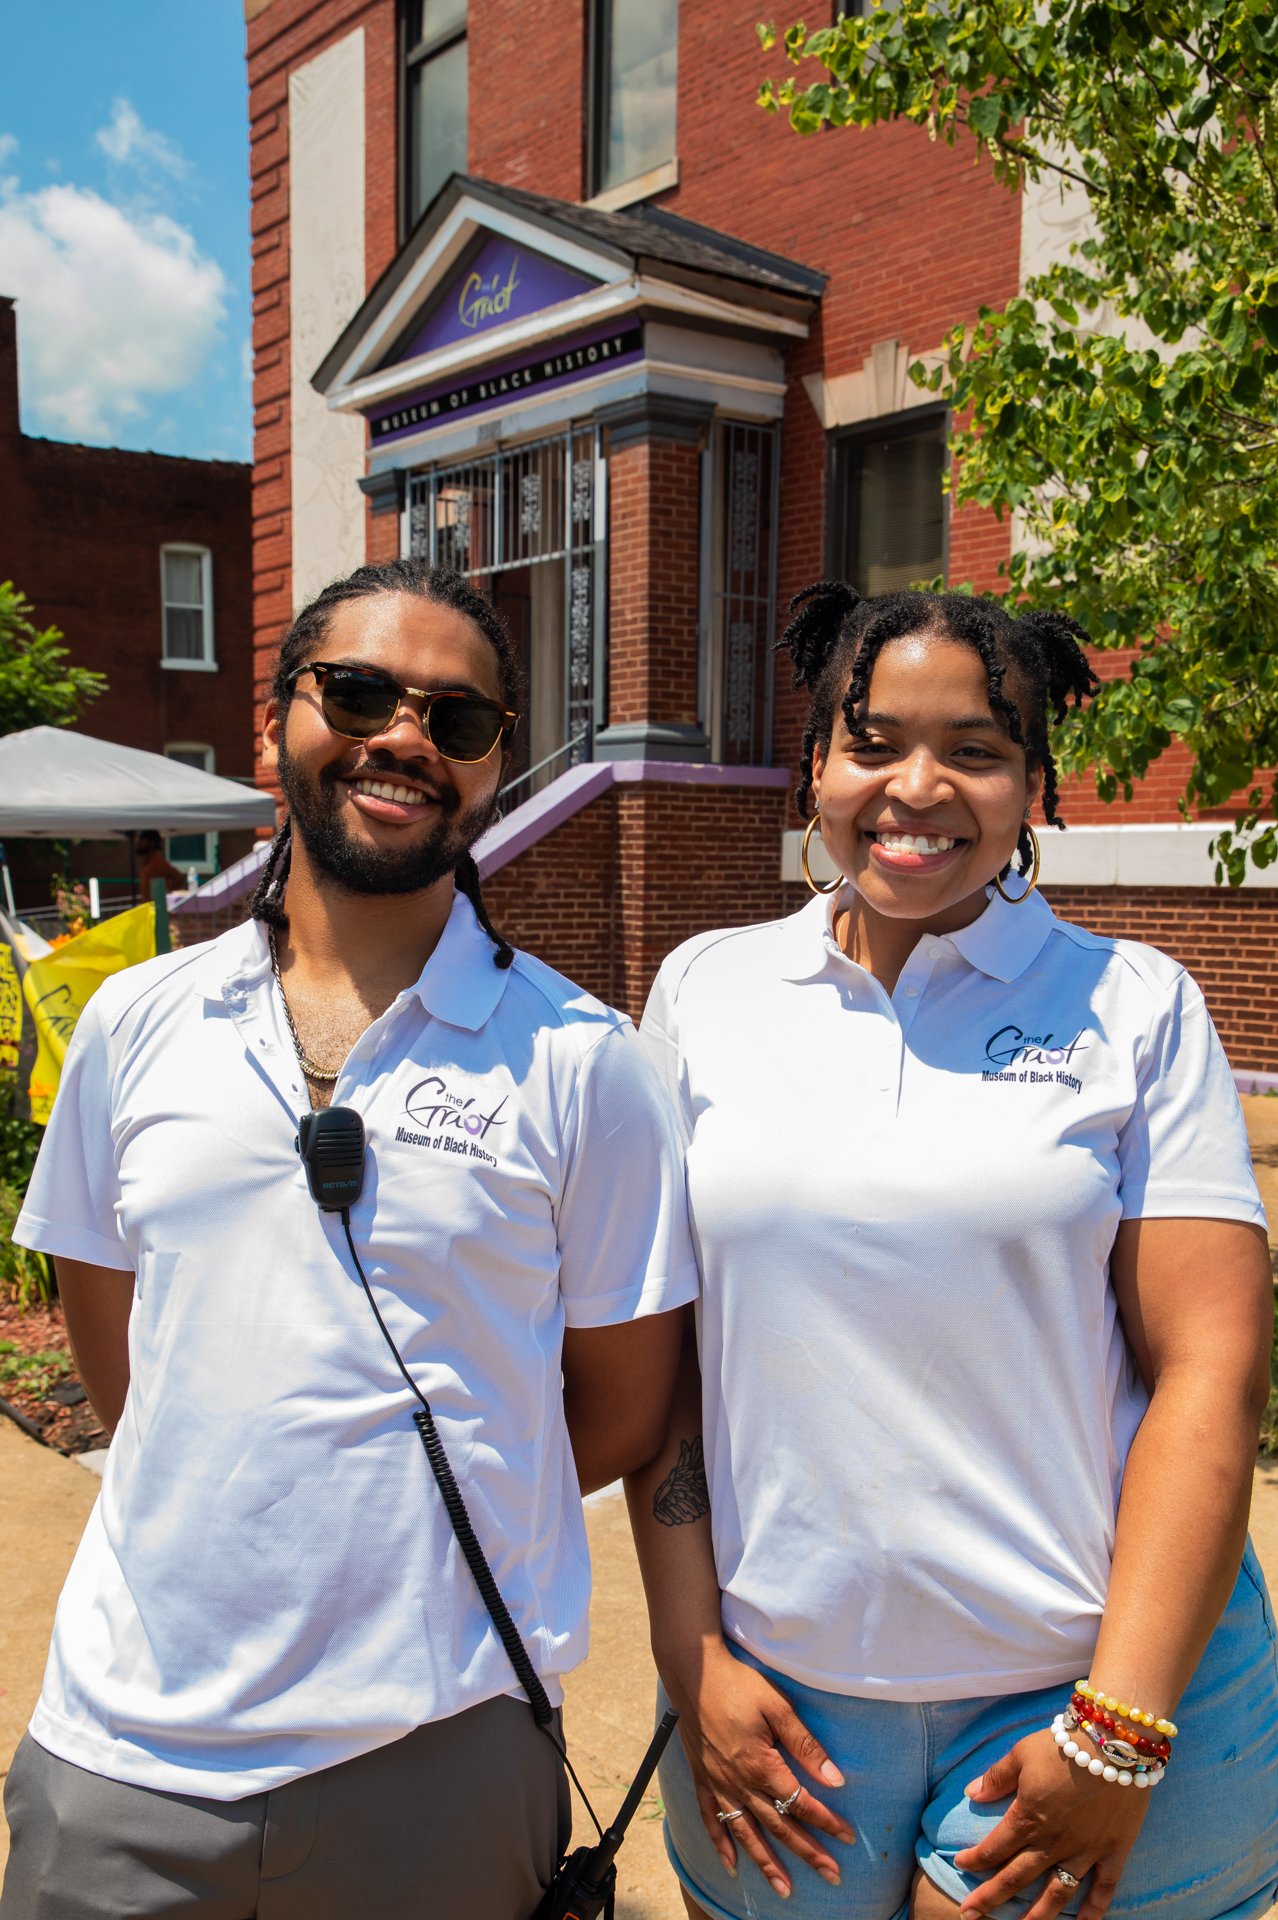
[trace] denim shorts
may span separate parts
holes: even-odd
[[[660,1768],[668,1852],[684,1888],[716,1920],[902,1920],[917,1866],[956,1902],[988,1877],[967,1875],[954,1866],[954,1854],[977,1843],[999,1821],[1010,1802],[968,1803],[963,1788],[1027,1734],[1045,1728],[1065,1704],[1067,1689],[1058,1686],[1016,1695],[919,1704],[852,1697],[814,1689],[774,1671],[736,1646],[732,1651],[772,1679],[846,1776],[845,1789],[816,1789],[857,1831],[855,1846],[825,1841],[841,1868],[842,1886],[830,1887],[802,1859],[781,1849],[793,1886],[792,1898],[782,1900],[738,1848],[738,1879],[729,1878],[703,1827],[682,1745],[673,1739]],[[1278,1899],[1278,1637],[1263,1578],[1249,1542],[1234,1593],[1176,1714],[1181,1730],[1173,1765],[1150,1795],[1147,1816],[1109,1911],[1111,1920],[1258,1920]],[[997,1909],[1001,1920],[1020,1920],[1040,1891],[1042,1881]],[[1088,1887],[1086,1879],[1063,1911],[1074,1914]]]

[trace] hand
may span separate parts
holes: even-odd
[[[703,1661],[691,1685],[666,1684],[680,1715],[679,1730],[693,1776],[698,1804],[707,1832],[727,1871],[735,1877],[737,1845],[752,1859],[782,1899],[790,1893],[790,1877],[767,1836],[807,1861],[830,1884],[839,1885],[839,1865],[816,1837],[815,1829],[851,1845],[856,1836],[846,1822],[803,1788],[787,1815],[778,1814],[774,1801],[788,1799],[801,1784],[778,1748],[784,1748],[813,1780],[834,1787],[845,1785],[844,1777],[772,1683],[721,1645]],[[719,1812],[742,1808],[742,1818],[723,1823]]]
[[[1072,1892],[1055,1879],[1053,1869],[1063,1867],[1077,1879],[1094,1874],[1077,1920],[1100,1920],[1109,1907],[1144,1818],[1149,1791],[1103,1782],[1065,1758],[1049,1730],[1027,1736],[966,1790],[968,1799],[978,1804],[1014,1795],[1012,1804],[989,1836],[954,1855],[956,1867],[969,1874],[994,1874],[964,1899],[959,1911],[965,1916],[985,1915],[1047,1873],[1047,1885],[1027,1913],[1026,1920],[1055,1920]]]

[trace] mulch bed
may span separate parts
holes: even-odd
[[[22,1309],[10,1301],[0,1301],[0,1397],[36,1430],[33,1437],[68,1456],[105,1447],[108,1439],[93,1413],[72,1368],[62,1311],[57,1304]],[[50,1356],[43,1362],[37,1356]]]

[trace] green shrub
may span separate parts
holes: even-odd
[[[22,1309],[38,1304],[47,1304],[55,1297],[51,1267],[43,1254],[16,1246],[10,1237],[22,1203],[22,1194],[14,1187],[0,1183],[0,1297],[14,1298]]]

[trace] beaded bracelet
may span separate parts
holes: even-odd
[[[1171,1756],[1170,1740],[1155,1741],[1128,1728],[1103,1708],[1076,1692],[1071,1696],[1070,1708],[1081,1720],[1095,1723],[1128,1744],[1138,1752],[1166,1762]]]
[[[1071,1703],[1062,1716],[1065,1731],[1068,1735],[1080,1728],[1095,1745],[1104,1757],[1121,1768],[1150,1771],[1160,1766],[1165,1768],[1167,1761],[1166,1756],[1141,1750],[1122,1728],[1115,1732],[1100,1725],[1092,1712],[1078,1712]]]
[[[1161,1764],[1152,1765],[1138,1761],[1131,1765],[1121,1765],[1106,1753],[1107,1742],[1093,1734],[1083,1723],[1075,1722],[1079,1729],[1086,1732],[1100,1750],[1096,1756],[1091,1755],[1071,1737],[1071,1729],[1066,1725],[1067,1716],[1063,1713],[1056,1716],[1052,1724],[1053,1737],[1067,1760],[1071,1760],[1094,1776],[1125,1787],[1134,1786],[1139,1789],[1150,1789],[1164,1778],[1165,1766]]]
[[[1087,1680],[1078,1680],[1074,1690],[1088,1702],[1135,1724],[1152,1728],[1167,1739],[1174,1739],[1178,1732],[1177,1726],[1169,1719],[1155,1716],[1138,1706],[1132,1706],[1098,1690]]]

